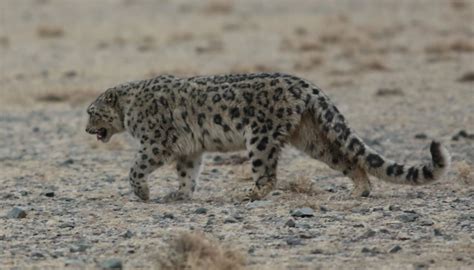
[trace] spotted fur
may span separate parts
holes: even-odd
[[[432,159],[431,163],[409,166],[389,160],[373,150],[348,126],[344,117],[322,91],[315,85],[308,81],[291,75],[275,73],[226,75],[183,78],[171,76],[160,76],[151,79],[127,83],[109,89],[88,107],[90,118],[86,131],[97,135],[99,139],[105,142],[115,133],[126,131],[139,141],[141,145],[129,174],[130,183],[136,195],[144,200],[149,200],[149,191],[146,181],[148,175],[162,165],[176,159],[179,182],[179,190],[168,195],[168,199],[189,199],[196,188],[202,153],[206,151],[230,151],[246,149],[250,158],[255,185],[247,197],[252,200],[261,199],[276,186],[276,171],[279,155],[283,146],[289,144],[340,171],[354,181],[354,196],[368,196],[370,192],[368,173],[391,183],[418,185],[430,182],[440,178],[449,166],[449,154],[440,143],[433,141],[430,148]]]

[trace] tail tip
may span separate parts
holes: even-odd
[[[448,168],[450,164],[450,155],[446,148],[443,146],[441,142],[434,140],[431,143],[430,147],[430,151],[432,156],[433,165],[436,167],[441,168]]]

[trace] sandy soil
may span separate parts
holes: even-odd
[[[105,1],[1,0],[0,9],[0,268],[9,269],[81,269],[111,267],[111,258],[120,261],[125,269],[147,269],[158,266],[156,259],[167,254],[180,232],[197,231],[244,258],[244,268],[262,269],[473,269],[474,262],[474,1],[387,1],[350,0],[320,1],[245,0],[233,1],[141,1],[127,0]],[[251,185],[249,167],[242,154],[210,154],[206,158],[198,192],[193,202],[161,203],[160,198],[177,187],[173,164],[156,172],[150,180],[153,202],[141,203],[130,194],[126,176],[136,145],[127,135],[115,136],[109,144],[100,144],[84,132],[86,119],[85,108],[99,92],[118,83],[163,74],[187,75],[280,70],[313,80],[334,100],[354,128],[375,148],[390,158],[405,162],[428,160],[427,146],[431,138],[443,140],[453,155],[453,165],[449,174],[436,184],[417,188],[384,184],[373,178],[374,188],[371,198],[353,199],[347,196],[351,188],[350,180],[288,147],[283,155],[280,168],[278,189],[262,202],[239,203],[236,199],[241,190]],[[312,217],[292,217],[290,211],[309,206],[314,212]],[[24,209],[26,218],[11,218],[13,207]]]

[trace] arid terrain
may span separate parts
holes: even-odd
[[[474,269],[474,1],[470,0],[382,0],[285,1],[281,0],[189,1],[88,0],[78,1],[44,0],[0,0],[0,269],[319,269]],[[294,74],[313,81],[327,93],[366,142],[389,158],[410,163],[429,161],[428,144],[433,139],[441,140],[452,154],[452,166],[449,174],[435,184],[419,187],[390,185],[372,178],[374,188],[370,198],[350,198],[352,182],[341,174],[291,148],[286,148],[280,160],[278,188],[262,201],[240,203],[241,191],[252,185],[249,165],[243,153],[211,153],[206,156],[198,189],[193,201],[166,203],[160,199],[178,187],[173,163],[155,172],[150,180],[152,202],[143,203],[130,193],[127,175],[137,144],[126,134],[114,136],[109,144],[102,144],[84,131],[87,118],[86,107],[99,93],[118,83],[165,74],[184,76],[263,71],[276,71]]]

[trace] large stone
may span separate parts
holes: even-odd
[[[306,207],[302,207],[304,208],[299,208],[292,211],[291,210],[291,215],[294,217],[299,217],[303,218],[308,217],[312,217],[314,216],[314,212],[312,208]]]
[[[14,207],[7,215],[8,218],[18,219],[25,218],[27,215],[26,211],[18,207]]]
[[[122,261],[118,259],[112,258],[114,259],[109,259],[102,262],[101,264],[101,268],[104,269],[121,269],[123,268]]]

